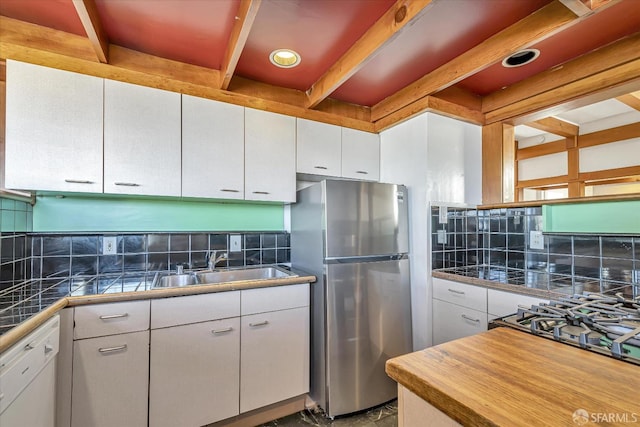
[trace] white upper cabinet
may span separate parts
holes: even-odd
[[[279,114],[246,108],[245,113],[245,200],[295,202],[296,196],[296,118]]]
[[[380,174],[380,142],[379,135],[349,128],[342,128],[342,177],[374,181],[378,181]]]
[[[341,127],[333,125],[297,118],[297,173],[314,174],[338,177],[341,177],[341,150],[342,142]]]
[[[181,94],[105,79],[104,106],[104,193],[174,196],[181,196]]]
[[[16,189],[81,192],[102,192],[103,79],[15,61],[7,60],[5,187]]]
[[[244,107],[186,95],[182,95],[182,196],[187,197],[221,198],[230,199],[244,199]]]

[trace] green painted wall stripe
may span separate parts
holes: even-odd
[[[33,232],[120,232],[141,231],[146,232],[161,231],[284,231],[284,206],[277,204],[233,203],[202,201],[168,200],[164,199],[110,198],[71,196],[59,198],[48,196],[39,196],[33,208]]]
[[[587,203],[543,205],[543,231],[548,232],[577,233],[601,233],[624,234],[640,234],[640,200],[626,201],[599,202]]]

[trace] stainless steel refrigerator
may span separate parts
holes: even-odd
[[[385,363],[389,358],[412,351],[411,314],[408,248],[407,189],[400,185],[351,181],[325,180],[298,191],[296,204],[291,206],[291,259],[293,267],[315,274],[318,281],[311,285],[312,324],[310,396],[332,417],[362,410],[394,399],[397,395],[396,383],[385,375]]]

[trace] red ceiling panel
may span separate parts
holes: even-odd
[[[0,0],[0,15],[27,22],[83,36],[87,36],[84,29],[71,0]]]
[[[461,87],[483,96],[575,58],[640,30],[640,1],[635,0],[620,3],[600,12],[594,16],[533,46],[541,52],[539,57],[532,63],[520,67],[506,68],[500,64],[496,64],[469,78],[457,84]]]
[[[173,0],[151,1],[129,0],[96,0],[98,9],[102,23],[112,43],[160,57],[219,70],[239,5],[239,0]]]
[[[308,89],[350,46],[394,4],[395,0],[350,0],[346,1],[328,0],[273,0],[262,2],[235,73],[241,76],[275,85],[304,90]],[[299,53],[302,59],[299,66],[289,69],[277,68],[269,62],[269,54],[277,48],[289,48]]]
[[[371,106],[478,44],[483,40],[509,26],[550,2],[549,0],[447,0],[434,2],[424,15],[416,20],[412,25],[401,32],[399,36],[386,46],[356,74],[330,96],[348,102]]]

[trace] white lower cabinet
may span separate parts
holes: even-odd
[[[549,301],[539,297],[526,296],[519,294],[491,289],[488,289],[488,306],[487,310],[488,314],[488,320],[490,321],[496,318],[516,313],[519,305],[529,307],[542,303],[540,302],[548,303]]]
[[[444,301],[433,299],[433,314],[434,318],[433,325],[433,343],[436,345],[449,341],[479,333],[487,330],[487,313],[464,307]]]
[[[241,357],[240,413],[245,412],[306,393],[309,389],[309,306],[298,308],[243,316],[241,330]]]
[[[240,318],[233,318],[151,330],[150,386],[149,399],[149,425],[155,427],[192,426],[197,427],[237,415],[239,411],[239,396]]]
[[[126,426],[131,427],[148,425],[148,397],[149,331],[136,332],[74,341],[73,358],[72,408],[71,423],[72,427],[101,427]]]

